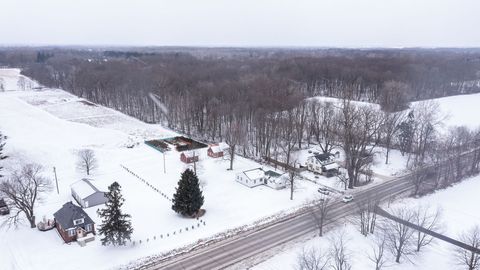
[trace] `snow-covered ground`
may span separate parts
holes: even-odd
[[[26,90],[30,90],[39,86],[36,82],[27,77],[20,74],[20,69],[0,69],[0,92],[7,91]]]
[[[444,116],[444,122],[445,126],[449,127],[458,126],[466,126],[472,129],[476,129],[480,127],[480,122],[478,118],[480,114],[480,93],[475,94],[462,95],[446,97],[434,99],[438,104],[442,116]]]
[[[24,162],[34,162],[42,164],[45,169],[45,175],[53,179],[53,166],[57,171],[60,193],[53,189],[35,209],[38,221],[45,215],[48,219],[65,203],[72,200],[70,193],[70,185],[84,176],[76,170],[77,151],[86,148],[94,150],[99,161],[99,169],[91,176],[99,188],[104,189],[114,181],[120,182],[125,199],[124,212],[131,214],[134,230],[133,239],[137,244],[124,247],[103,247],[98,239],[82,248],[75,243],[65,245],[55,230],[44,232],[29,228],[26,224],[15,229],[0,228],[0,269],[107,269],[131,262],[143,257],[158,254],[193,243],[201,239],[284,212],[300,207],[317,196],[317,185],[307,181],[300,181],[293,200],[289,200],[289,190],[276,190],[263,186],[251,189],[236,182],[234,175],[240,171],[262,166],[252,160],[237,157],[232,171],[228,171],[229,161],[207,157],[205,148],[200,150],[200,161],[197,165],[197,171],[203,186],[206,214],[202,219],[206,224],[198,226],[199,221],[181,217],[172,211],[170,201],[121,167],[123,165],[171,198],[182,171],[187,167],[179,160],[180,153],[173,151],[165,153],[166,173],[164,173],[162,154],[142,143],[144,139],[169,137],[177,134],[158,125],[146,124],[116,111],[89,103],[61,90],[45,89],[41,91],[12,91],[0,92],[0,129],[7,138],[5,151],[9,158],[4,160],[3,165],[7,174]],[[98,225],[100,221],[96,214],[97,206],[85,210]],[[196,226],[186,233],[185,227]],[[130,148],[133,142],[141,142]]]
[[[438,103],[439,109],[438,113],[440,117],[444,121],[445,128],[457,126],[466,126],[471,129],[476,129],[480,127],[480,122],[478,119],[478,115],[480,115],[480,93],[477,94],[461,95],[438,98],[432,100]],[[309,99],[314,100],[333,103],[339,105],[342,103],[341,99],[336,98],[319,96]],[[361,105],[368,105],[380,110],[380,106],[377,104],[367,103],[369,102],[352,101],[352,104]],[[424,101],[419,101],[410,103],[410,107],[415,106]]]
[[[164,171],[162,154],[142,143],[146,139],[170,137],[178,134],[159,125],[147,124],[108,108],[96,105],[61,90],[51,89],[35,89],[36,83],[20,75],[18,69],[0,70],[0,77],[6,86],[0,93],[0,130],[8,137],[5,150],[9,158],[2,164],[7,174],[24,162],[36,162],[45,166],[45,175],[53,179],[53,166],[58,173],[60,194],[54,189],[37,207],[37,218],[50,217],[66,202],[71,201],[70,185],[84,176],[75,167],[78,150],[86,148],[93,149],[99,161],[99,168],[92,177],[99,188],[104,189],[115,180],[121,184],[126,201],[124,207],[125,212],[131,214],[134,228],[133,239],[137,244],[124,247],[103,247],[98,240],[82,248],[76,244],[65,245],[55,230],[43,233],[29,228],[25,225],[15,229],[0,228],[0,269],[47,269],[51,268],[72,269],[108,269],[134,261],[140,258],[169,251],[242,225],[249,224],[269,216],[290,211],[314,199],[317,195],[317,185],[309,181],[300,181],[294,196],[294,200],[290,202],[288,189],[278,191],[262,186],[250,189],[234,181],[235,174],[243,170],[262,166],[251,160],[237,157],[232,171],[227,171],[228,160],[207,158],[206,149],[200,150],[200,161],[197,170],[204,189],[206,215],[202,219],[206,224],[185,233],[185,227],[197,226],[198,221],[180,217],[171,210],[171,202],[121,167],[125,166],[170,198],[173,194],[181,172],[187,167],[179,161],[179,152],[173,151],[165,153],[166,173]],[[373,168],[376,173],[389,176],[402,171],[404,160],[395,149],[391,154],[391,163],[386,166],[381,153],[376,156]],[[32,89],[19,90],[19,77],[29,81]],[[338,188],[337,181],[320,176],[323,184]],[[97,206],[86,210],[96,223],[101,222],[96,214]],[[288,269],[286,262],[278,267],[270,267],[267,262],[264,269]],[[362,245],[362,238],[355,235],[354,230],[347,227],[347,231]],[[468,200],[469,196],[461,194],[458,199]],[[422,260],[427,260],[431,251],[422,256]],[[300,159],[308,155],[309,150],[305,150]],[[431,201],[437,203],[443,202],[438,198]],[[469,192],[480,187],[468,187]],[[281,262],[285,259],[274,257]]]
[[[391,208],[405,205],[409,207],[415,208],[419,205],[433,209],[441,209],[442,222],[443,226],[442,231],[445,235],[458,239],[458,235],[476,225],[480,225],[480,213],[478,210],[478,192],[480,189],[480,175],[466,180],[452,187],[418,199],[410,198],[399,201],[392,205]],[[323,238],[315,237],[305,243],[295,244],[289,249],[252,268],[256,270],[271,270],[275,269],[294,270],[297,262],[297,256],[303,248],[310,249],[308,248],[315,247],[328,253],[330,243],[329,239],[344,231],[348,240],[347,246],[351,253],[352,257],[353,270],[365,270],[373,268],[373,264],[368,258],[368,254],[371,250],[373,244],[373,240],[372,236],[366,237],[360,234],[356,226],[345,223],[346,225],[328,232]],[[387,269],[400,270],[416,270],[431,269],[442,270],[459,269],[452,256],[453,246],[439,240],[435,240],[430,246],[425,247],[422,252],[412,257],[412,262],[404,261],[400,264],[395,263],[389,257],[390,267]]]

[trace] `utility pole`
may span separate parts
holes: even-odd
[[[163,163],[164,167],[164,172],[166,175],[166,167],[165,163],[166,165],[165,158],[165,151],[163,151],[163,161],[164,165]]]
[[[54,167],[53,166],[53,170],[55,178],[56,184],[57,194],[59,194],[58,179],[57,180],[56,168]]]

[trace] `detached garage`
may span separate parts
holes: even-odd
[[[105,196],[105,192],[99,190],[95,187],[90,179],[83,179],[78,181],[71,185],[71,190],[72,196],[77,202],[81,207],[86,208],[106,203],[107,199]]]

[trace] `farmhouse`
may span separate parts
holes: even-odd
[[[195,151],[185,151],[187,152],[182,152],[180,156],[181,161],[185,163],[190,164],[188,163],[198,162],[199,159],[198,154],[195,153]]]
[[[242,184],[252,188],[261,185],[266,185],[272,188],[276,189],[280,189],[285,188],[286,184],[286,179],[280,174],[270,170],[265,171],[261,168],[258,168],[249,170],[236,174],[236,181],[242,183]]]
[[[10,212],[8,206],[5,202],[4,199],[0,199],[0,215],[8,215]]]
[[[59,233],[65,242],[66,243],[83,239],[95,234],[94,222],[92,220],[84,211],[83,209],[75,205],[71,202],[63,204],[63,207],[54,213],[55,225]]]
[[[106,203],[107,199],[105,196],[105,192],[99,190],[95,187],[90,179],[83,179],[78,181],[71,185],[71,192],[72,196],[77,202],[81,207],[86,208]]]
[[[220,144],[215,144],[210,146],[207,151],[208,156],[215,158],[223,157],[224,156],[224,152],[229,148],[227,144],[225,143],[218,143]]]
[[[325,154],[326,153],[322,154],[316,154],[312,156],[308,157],[306,163],[308,170],[318,173],[323,173],[329,171],[331,172],[333,170],[338,170],[339,166],[338,165],[335,161],[334,155],[333,155],[329,153]]]

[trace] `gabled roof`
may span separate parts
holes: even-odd
[[[261,178],[264,177],[265,173],[261,168],[255,168],[257,169],[253,169],[242,172],[251,180],[256,180]]]
[[[226,143],[222,142],[221,143],[214,145],[210,146],[210,149],[215,153],[219,153],[224,151],[228,149],[229,147]]]
[[[74,228],[73,220],[82,219],[83,217],[84,221],[85,222],[81,225],[86,224],[92,224],[94,223],[92,219],[88,216],[82,208],[73,204],[72,202],[68,202],[63,205],[63,207],[56,212],[54,214],[55,220],[61,225],[63,229]]]
[[[91,180],[85,178],[72,184],[71,187],[75,192],[77,195],[81,197],[81,199],[84,199],[98,192],[102,192],[103,193],[102,191],[98,190],[98,188],[94,186]]]
[[[195,152],[195,151],[186,151],[181,153],[187,157],[187,158],[191,158],[199,155],[196,153]]]
[[[332,159],[330,158],[334,155],[332,154],[326,153],[326,154],[324,153],[322,154],[317,154],[313,156],[316,159],[321,162],[328,161],[326,160]]]
[[[278,173],[271,170],[267,170],[269,171],[265,171],[265,175],[272,178],[276,178],[281,176],[282,175]]]

